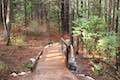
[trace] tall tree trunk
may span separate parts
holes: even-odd
[[[81,16],[79,14],[79,0],[76,1],[77,11],[77,17]]]
[[[111,20],[112,10],[112,0],[109,0],[109,4],[108,17],[108,31],[111,31],[112,30],[112,26],[111,22],[112,18]]]
[[[24,3],[24,9],[25,21],[25,27],[27,27],[27,8],[26,7],[27,1],[25,0]]]
[[[44,17],[43,12],[43,4],[42,0],[40,2],[39,8],[40,18],[40,24],[43,24],[43,15]]]
[[[69,16],[70,18],[69,14],[70,16],[69,11],[69,0],[66,0],[65,4],[66,2],[65,7],[65,18],[66,18],[65,22],[66,26],[65,29],[68,34],[70,30],[71,32],[70,28],[71,30],[69,23],[70,25],[69,20],[70,22],[69,18],[70,20]]]
[[[7,3],[7,8],[6,21],[7,33],[7,45],[10,45],[10,32],[11,28],[10,17],[11,3],[11,0],[8,0]]]
[[[44,10],[45,16],[47,27],[48,38],[48,40],[49,38],[48,43],[51,43],[51,39],[50,26],[50,21],[48,16],[49,16],[50,3],[50,0],[48,4],[44,6]]]
[[[112,14],[113,12],[112,21],[112,30],[115,31],[115,27],[116,23],[115,23],[116,11],[116,2],[117,1],[113,0],[113,10]]]
[[[39,20],[39,0],[35,0],[34,2],[33,0],[33,17],[35,20]]]
[[[69,33],[69,28],[70,30],[69,25],[69,0],[61,0],[61,28],[63,33]]]
[[[5,11],[5,2],[6,1],[2,0],[2,17],[4,28],[4,35],[6,39],[7,35],[7,30],[6,21],[6,17],[5,14],[6,16]]]
[[[107,15],[108,3],[107,5],[108,1],[106,0],[105,1],[104,6],[105,10],[104,8],[104,13],[106,24],[108,21],[108,16],[107,18],[108,13]]]
[[[101,15],[102,12],[100,11],[102,11],[101,6],[101,0],[99,0],[99,15],[97,16],[101,17],[102,13]]]
[[[60,10],[57,11],[58,15],[57,18],[58,16],[58,23],[57,21],[59,28],[59,32],[61,36],[61,27],[59,26],[61,26],[60,22],[61,24],[60,15]],[[60,5],[61,0],[58,0],[57,3],[58,8],[60,9],[61,8]]]
[[[64,0],[61,0],[61,29],[63,34],[65,31],[64,32],[65,28],[64,30],[65,26],[64,22],[65,24],[65,18],[64,20],[65,16],[64,12],[65,14],[64,10],[65,12],[65,6],[64,8],[65,2]]]
[[[118,32],[119,20],[119,14],[117,12],[116,23],[116,30],[115,28],[116,34]],[[120,0],[117,0],[117,11],[119,11]]]
[[[81,0],[81,11],[83,8],[83,0]],[[83,17],[83,12],[82,10],[80,17]]]
[[[0,22],[2,22],[2,1],[0,0]]]
[[[10,45],[10,32],[11,28],[10,17],[11,3],[11,0],[6,0],[8,1],[4,2],[4,0],[2,0],[2,14],[3,22],[4,26],[5,34],[7,41],[6,45]],[[5,7],[5,2],[6,4],[8,6]],[[6,8],[6,12],[5,14],[5,10]]]
[[[90,4],[89,0],[88,1],[88,19],[90,15]]]

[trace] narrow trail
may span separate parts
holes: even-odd
[[[38,62],[37,66],[35,70],[31,75],[27,76],[22,79],[19,80],[78,80],[75,75],[74,75],[66,68],[64,59],[64,55],[62,54],[61,45],[59,43],[55,43],[57,44],[54,44],[46,49],[45,50],[42,56],[42,57]]]

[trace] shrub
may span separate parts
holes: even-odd
[[[96,55],[100,56],[100,58],[104,59],[105,57],[106,61],[106,62],[110,62],[108,63],[113,64],[112,60],[113,62],[115,58],[117,52],[116,51],[117,46],[118,48],[117,42],[118,38],[117,40],[117,36],[115,32],[111,32],[107,31],[107,23],[106,25],[105,20],[96,16],[93,16],[88,19],[84,18],[75,20],[73,23],[74,23],[73,30],[73,34],[78,35],[80,35],[80,38],[81,40],[84,44],[89,52],[94,53],[93,56]],[[99,64],[94,64],[93,68],[92,70],[97,72],[98,74],[100,70],[100,68]]]
[[[22,46],[25,44],[25,36],[21,35],[18,35],[12,34],[11,39],[11,44],[17,46],[21,47]]]
[[[117,46],[117,38],[115,32],[109,32],[107,31],[107,27],[104,19],[100,18],[96,16],[93,16],[88,19],[84,18],[75,20],[73,23],[74,23],[73,32],[73,33],[77,35],[81,35],[81,37],[80,37],[85,45],[86,45],[86,48],[91,51],[91,52],[96,50],[98,53],[106,53],[106,50],[108,54],[109,52],[112,56],[116,55],[115,50]]]
[[[107,35],[98,40],[97,46],[96,46],[98,51],[105,54],[106,52],[109,56],[110,53],[110,56],[114,57],[114,55],[115,57],[117,52],[116,51],[117,45],[118,47],[117,42],[117,37],[115,33],[110,33],[110,31]]]

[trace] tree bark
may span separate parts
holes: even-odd
[[[69,23],[69,0],[61,0],[61,27],[62,33],[69,33],[69,28],[70,30]]]
[[[102,12],[100,11],[102,10],[101,7],[101,0],[99,0],[99,15],[97,16],[101,17],[102,13],[101,15]]]
[[[115,27],[116,23],[115,21],[116,15],[116,8],[115,4],[116,6],[116,2],[117,1],[113,0],[113,10],[112,14],[113,12],[112,21],[112,30],[115,31]]]
[[[25,0],[24,3],[24,9],[25,21],[25,27],[27,27],[27,10],[26,5],[27,1]]]
[[[10,18],[10,14],[11,10],[10,12],[11,8],[11,0],[6,0],[8,1],[4,2],[4,0],[2,0],[2,15],[4,27],[4,30],[7,42],[6,45],[8,45],[9,47],[10,43],[10,33],[11,27]],[[6,4],[8,6],[5,7],[5,2]],[[5,14],[5,10],[6,8],[6,12]]]
[[[2,0],[2,17],[4,28],[4,34],[6,39],[7,35],[7,28],[6,23],[6,19],[5,14],[6,16],[5,11],[5,2],[6,1]]]
[[[77,17],[81,16],[79,14],[79,0],[76,1],[77,11]]]
[[[8,0],[7,3],[7,8],[6,21],[7,33],[7,45],[10,45],[10,33],[11,27],[10,18],[10,14],[11,10],[10,12],[11,8],[11,0]]]
[[[115,30],[117,34],[118,32],[119,20],[119,14],[117,12],[116,23],[116,29]],[[120,0],[117,0],[117,11],[119,11]]]
[[[109,4],[108,17],[108,31],[111,31],[112,30],[112,26],[111,22],[112,18],[111,20],[112,10],[112,0],[109,0]]]
[[[2,22],[2,1],[0,0],[0,22]]]
[[[107,6],[108,5],[107,2],[109,1],[105,0],[104,9],[105,7],[104,14],[104,15],[106,23],[108,22],[108,18],[107,15],[108,17],[107,10],[108,9]]]
[[[64,0],[61,0],[61,27],[62,33],[66,32],[64,31],[65,23],[64,25],[65,22],[65,18],[64,20],[65,17],[65,13],[64,15],[65,11],[64,13],[65,9],[64,7],[65,3],[64,5]]]

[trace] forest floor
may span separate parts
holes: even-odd
[[[8,74],[13,73],[11,72],[15,72],[17,73],[23,71],[24,71],[24,69],[23,64],[29,61],[31,57],[32,58],[36,57],[36,56],[43,47],[44,46],[49,43],[50,39],[55,42],[58,41],[59,41],[59,37],[61,37],[55,32],[51,32],[51,36],[50,37],[48,33],[45,32],[47,31],[44,26],[46,25],[41,26],[44,27],[44,31],[43,29],[39,29],[42,31],[40,35],[33,34],[32,36],[31,34],[29,35],[27,34],[26,38],[25,43],[22,47],[16,46],[6,46],[4,40],[1,39],[0,42],[0,63],[4,63],[7,64],[8,68],[9,66],[9,71],[6,71],[2,73],[0,73],[0,80],[3,79],[7,79]],[[3,32],[1,29],[1,33]],[[55,33],[57,34],[54,34]]]
[[[85,74],[83,75],[88,76],[96,80],[104,80],[104,76],[100,75],[94,75],[93,71],[91,69],[91,61],[87,59],[85,59],[83,55],[84,55],[84,53],[80,51],[79,52],[79,56],[78,54],[76,58],[78,67],[78,72],[74,74],[80,79],[83,77],[79,76],[79,74]]]
[[[11,73],[12,72],[14,72],[19,73],[17,72],[25,70],[20,67],[25,63],[31,59],[29,58],[34,58],[39,52],[42,48],[42,47],[48,43],[50,39],[54,42],[59,42],[60,40],[60,36],[59,32],[53,29],[52,29],[50,37],[47,32],[47,34],[43,32],[42,34],[36,36],[32,35],[27,36],[26,39],[26,44],[22,47],[10,46],[6,46],[4,42],[2,41],[0,41],[0,61],[4,62],[5,64],[9,65],[10,69],[10,71],[7,71]],[[79,68],[79,73],[76,74],[77,77],[80,78],[77,74],[84,74],[88,76],[91,76],[95,78],[95,80],[103,80],[102,77],[103,76],[93,76],[91,71],[90,68],[90,62],[87,60],[82,59],[83,54],[80,53],[77,57],[77,62],[79,65],[78,64]],[[0,80],[2,80],[2,78],[5,78],[5,80],[8,80],[8,78],[7,79],[6,75],[4,75],[0,74],[1,76],[0,75]],[[10,80],[23,80],[20,77],[18,78],[9,78],[9,79]],[[44,26],[40,29],[43,31],[43,29],[42,29]],[[32,74],[28,75],[30,76],[31,75],[32,77]],[[6,74],[8,73],[3,73]],[[30,80],[29,78],[28,80]],[[46,30],[45,31],[46,33]]]
[[[32,74],[24,75],[26,76],[21,76],[13,78],[8,79],[10,80],[57,80],[55,79],[60,80],[78,80],[76,79],[72,79],[71,75],[72,77],[73,76],[74,78],[73,74],[71,74],[71,73],[65,66],[65,65],[62,52],[61,51],[60,44],[58,43],[56,47],[56,44],[53,44],[51,48],[51,46],[47,48],[49,48],[50,49],[46,49],[42,57],[39,61],[37,66],[35,70]],[[77,56],[77,63],[79,67],[78,68],[79,72],[75,73],[75,74],[78,79],[79,80],[93,80],[91,79],[87,79],[86,77],[82,77],[78,75],[80,74],[85,74],[83,75],[88,76],[92,78],[92,77],[96,80],[104,80],[102,76],[93,76],[92,73],[90,66],[90,61],[83,59],[82,56],[84,54],[79,54],[79,56]]]
[[[36,68],[32,74],[20,77],[21,78],[16,78],[16,80],[78,80],[76,76],[71,73],[67,68],[65,64],[65,61],[64,54],[62,54],[61,46],[60,43],[55,43],[45,49],[43,52],[43,54],[40,60],[39,60],[37,65]]]

